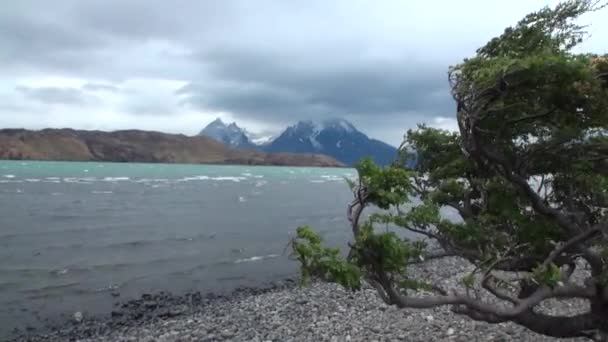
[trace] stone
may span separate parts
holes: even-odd
[[[111,311],[111,317],[120,317],[124,316],[124,313],[122,311],[118,311],[115,310]]]
[[[231,331],[227,330],[223,330],[225,331],[222,331],[221,336],[222,338],[227,339],[231,338],[235,336],[235,333]]]
[[[84,317],[83,316],[82,312],[78,312],[80,311],[76,312],[75,312],[73,316],[75,322],[76,321],[77,323],[81,323],[82,322]]]
[[[148,309],[154,309],[158,307],[158,302],[151,300],[147,300],[142,304],[144,304],[144,308],[145,307]]]
[[[453,328],[449,328],[446,333],[449,337],[450,336],[454,334],[455,332],[455,331]]]

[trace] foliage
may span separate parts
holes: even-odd
[[[355,195],[348,212],[354,236],[348,257],[341,256],[339,249],[323,247],[320,237],[307,227],[300,227],[292,244],[294,255],[301,263],[303,279],[314,277],[337,282],[350,289],[360,289],[363,279],[373,285],[386,302],[401,307],[428,307],[453,304],[455,310],[472,318],[493,323],[513,321],[539,333],[557,337],[579,337],[608,338],[608,304],[608,265],[606,233],[608,226],[608,55],[578,54],[572,50],[584,37],[584,27],[574,21],[583,14],[603,8],[595,0],[572,0],[530,14],[479,49],[476,55],[449,69],[449,81],[457,106],[458,134],[421,125],[409,131],[395,163],[382,169],[366,158],[356,165],[359,181],[348,181]],[[449,291],[410,276],[410,266],[432,257],[427,246],[438,245],[447,254],[467,259],[477,268],[460,281],[465,291]],[[590,311],[576,316],[547,316],[533,310],[546,299],[574,298],[589,300]],[[570,276],[582,262],[592,271],[583,284],[575,282]],[[470,293],[482,289],[504,303],[505,307],[490,304]],[[362,210],[369,205],[383,210],[360,222]],[[408,296],[408,290],[422,290],[435,293],[423,299]],[[442,215],[442,208],[448,208],[460,216],[456,221]],[[386,226],[410,231],[409,239],[390,229],[378,229]],[[518,275],[501,279],[500,271]],[[416,160],[415,166],[408,166],[407,160]]]

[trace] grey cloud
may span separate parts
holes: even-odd
[[[86,91],[95,92],[101,91],[112,92],[116,92],[120,91],[120,88],[111,84],[97,83],[85,83],[81,88]]]
[[[65,87],[36,87],[18,86],[14,89],[30,99],[49,104],[60,104],[79,105],[91,102],[96,98],[84,94],[83,91],[77,88]]]
[[[80,117],[83,110],[101,108],[115,111],[117,125],[138,121],[140,115],[171,116],[182,111],[177,102],[211,116],[213,112],[225,112],[236,119],[248,122],[264,122],[273,127],[298,120],[342,116],[382,138],[387,134],[398,137],[397,126],[404,130],[418,122],[431,122],[436,117],[453,117],[454,105],[450,97],[446,76],[448,66],[475,52],[476,48],[528,13],[547,4],[542,0],[514,0],[510,3],[481,1],[446,2],[437,7],[431,2],[388,0],[380,3],[354,0],[313,0],[302,2],[275,0],[236,0],[216,1],[182,0],[175,2],[159,0],[57,0],[51,1],[20,0],[4,2],[0,8],[0,80],[10,91],[18,84],[36,85],[39,79],[50,77],[77,79],[87,84],[80,88],[19,88],[35,107],[26,111],[48,113],[43,104],[71,103],[83,106],[70,115]],[[583,21],[593,23],[594,42],[586,50],[605,52],[605,45],[601,38],[607,27],[605,11]],[[145,83],[149,79],[189,84],[171,97],[164,88]],[[131,91],[127,86],[131,80],[139,80]],[[192,131],[191,127],[183,124],[184,131]],[[21,125],[16,115],[15,126]],[[92,103],[100,107],[86,107]]]
[[[398,113],[431,111],[438,115],[450,115],[453,110],[453,102],[449,94],[445,66],[417,65],[415,70],[406,60],[395,62],[369,60],[351,64],[324,66],[322,62],[316,64],[304,61],[291,61],[282,56],[260,56],[247,51],[217,51],[204,57],[214,82],[194,82],[181,89],[178,94],[185,96],[184,101],[198,107],[229,111],[241,116],[273,121],[283,119],[287,116],[306,117],[314,119],[331,116],[399,115]]]

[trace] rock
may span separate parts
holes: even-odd
[[[225,331],[222,331],[221,336],[226,339],[231,338],[235,335],[232,331],[227,330],[223,330]]]
[[[73,316],[75,322],[80,323],[82,322],[84,317],[83,316],[82,312],[75,312]]]
[[[124,313],[122,311],[118,311],[115,310],[111,311],[111,317],[120,317],[124,316]]]
[[[434,321],[434,317],[431,315],[429,315],[425,317],[426,321],[428,322],[432,322]]]
[[[207,335],[205,338],[202,339],[203,342],[209,342],[216,341],[217,339],[216,335],[212,334]]]
[[[165,318],[170,318],[179,316],[187,312],[188,308],[188,307],[184,305],[181,305],[174,307],[167,310],[160,314],[159,316]]]
[[[446,333],[449,337],[450,336],[454,334],[455,332],[455,331],[453,328],[449,328]]]
[[[150,309],[154,309],[158,307],[158,301],[148,300],[143,303],[143,304],[145,308]]]

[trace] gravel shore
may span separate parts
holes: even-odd
[[[165,294],[146,295],[140,299],[124,303],[118,307],[109,318],[92,318],[76,316],[74,321],[55,331],[42,335],[19,336],[16,341],[147,341],[151,342],[184,341],[425,341],[554,341],[555,339],[539,335],[514,324],[500,324],[494,325],[473,321],[463,316],[455,315],[446,307],[424,310],[402,310],[384,304],[373,289],[367,288],[355,293],[347,291],[334,284],[317,283],[301,288],[291,279],[264,289],[242,289],[227,297],[205,296],[198,294],[175,297]],[[471,269],[471,265],[458,257],[426,262],[413,268],[413,272],[426,279],[437,279],[444,285],[455,286],[464,274]],[[585,308],[578,302],[551,303],[542,310],[572,314]],[[563,341],[584,341],[581,339],[571,339]]]

